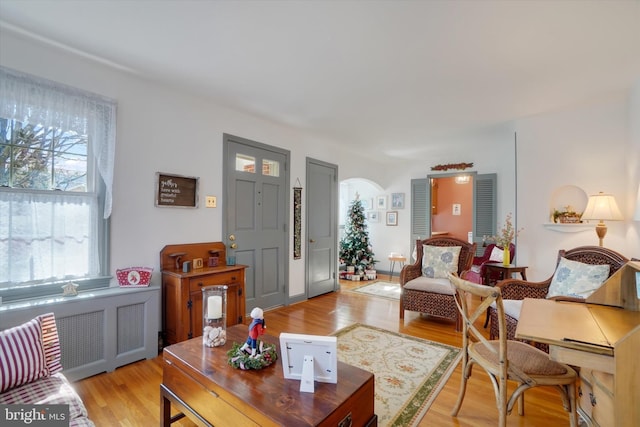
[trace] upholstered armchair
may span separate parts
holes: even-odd
[[[474,257],[470,270],[465,274],[464,279],[478,284],[482,284],[491,286],[501,278],[500,273],[496,271],[492,272],[492,276],[489,278],[491,283],[485,283],[484,280],[486,273],[486,264],[493,264],[502,263],[503,261],[502,256],[496,256],[496,253],[502,251],[501,247],[495,246],[497,245],[493,243],[486,246],[485,250],[482,256],[478,256]],[[509,250],[510,252],[510,260],[515,260],[515,245],[510,244]],[[498,250],[494,251],[495,247]]]
[[[497,286],[501,289],[506,316],[507,334],[507,339],[515,339],[515,333],[518,321],[522,300],[526,298],[549,298],[580,302],[585,302],[584,298],[565,296],[549,296],[549,290],[562,259],[568,260],[591,265],[609,265],[608,278],[612,275],[628,261],[626,257],[610,249],[597,246],[583,246],[568,250],[559,250],[554,275],[542,282],[533,282],[516,279],[509,279],[498,282]],[[495,308],[490,308],[490,339],[498,339],[498,319]],[[536,344],[536,346],[546,351],[548,347],[543,344]]]
[[[447,277],[447,271],[462,276],[471,266],[476,249],[476,245],[456,238],[442,236],[416,241],[416,260],[414,264],[405,265],[401,271],[400,276],[401,292],[399,308],[400,308],[399,317],[403,319],[405,310],[414,311],[455,321],[457,331],[461,329],[459,312],[455,303],[455,292]]]

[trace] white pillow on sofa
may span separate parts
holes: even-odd
[[[553,277],[548,291],[547,298],[559,296],[564,296],[578,298],[587,298],[602,285],[605,280],[609,277],[610,265],[606,264],[602,265],[595,265],[582,263],[564,258],[561,258]]]
[[[439,278],[448,279],[447,273],[457,273],[458,269],[458,262],[461,246],[450,246],[446,247],[427,245],[423,245],[422,274],[423,276],[431,278]]]
[[[504,257],[504,251],[496,246],[494,246],[490,255],[489,260],[489,261],[498,262],[502,262]]]
[[[33,319],[23,324],[0,332],[0,367],[0,393],[10,389],[36,380],[49,374],[47,369],[43,347],[40,323],[37,319]]]

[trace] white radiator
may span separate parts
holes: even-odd
[[[25,322],[43,313],[51,312],[55,314],[61,344],[62,362],[65,375],[72,381],[88,377],[105,371],[109,372],[121,366],[138,360],[156,357],[158,353],[158,337],[160,313],[160,287],[155,287],[130,289],[112,288],[83,293],[76,297],[56,298],[52,301],[3,305],[0,311],[0,330]]]

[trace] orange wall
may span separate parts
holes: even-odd
[[[455,177],[446,177],[444,178],[436,178],[437,192],[437,209],[435,214],[432,214],[432,232],[447,231],[448,235],[466,241],[468,236],[468,232],[472,230],[473,196],[473,191],[472,176],[468,184],[455,184]],[[453,204],[460,204],[461,207],[459,216],[453,214]]]

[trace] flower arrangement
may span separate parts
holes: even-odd
[[[504,249],[508,249],[512,241],[518,236],[522,229],[516,230],[513,225],[512,219],[512,215],[510,212],[506,217],[504,225],[500,230],[499,234],[490,237],[489,240],[493,241],[496,245]]]
[[[277,352],[275,344],[269,344],[259,341],[260,347],[260,352],[253,356],[240,349],[242,344],[234,343],[232,349],[227,352],[228,360],[228,364],[234,368],[244,370],[259,370],[274,363],[277,359]]]

